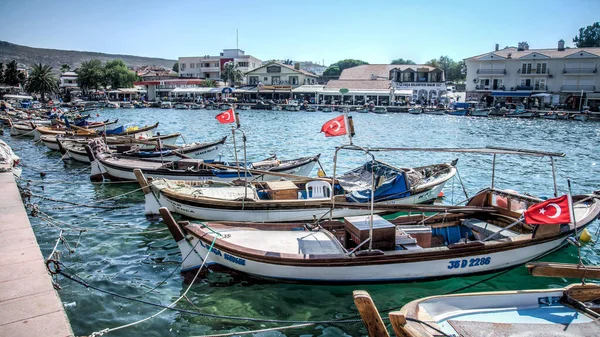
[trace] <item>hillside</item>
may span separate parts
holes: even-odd
[[[65,50],[36,48],[18,45],[4,41],[0,41],[0,62],[5,64],[13,60],[30,66],[35,63],[47,64],[53,67],[57,72],[61,65],[66,63],[74,69],[84,61],[88,61],[92,59],[98,59],[104,62],[108,60],[121,59],[130,67],[136,67],[146,65],[162,66],[170,69],[176,61],[158,58],[153,58],[127,55],[107,54],[103,53]]]

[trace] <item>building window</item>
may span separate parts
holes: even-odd
[[[539,74],[546,74],[547,72],[547,63],[537,63],[536,66],[536,73]]]
[[[205,73],[205,78],[208,78],[206,79],[210,78],[210,74],[209,73]]]
[[[241,67],[248,67],[249,65],[249,63],[247,62],[238,62],[238,66]]]
[[[531,74],[532,63],[522,63],[521,73],[524,74]]]
[[[289,81],[291,85],[297,85],[298,83],[298,77],[289,77]]]
[[[275,85],[279,85],[280,83],[280,77],[278,76],[272,76],[271,81],[272,83],[270,84]]]
[[[525,79],[523,77],[520,81],[520,89],[524,90],[525,89],[530,89],[532,86],[532,79]]]
[[[490,87],[490,79],[480,79],[479,83],[479,89],[482,90],[490,90],[489,85]]]
[[[219,67],[219,63],[217,62],[218,63],[214,63],[214,67],[218,67],[217,68]]]
[[[255,85],[259,83],[259,79],[258,76],[249,76],[249,84],[251,85]]]
[[[204,67],[210,67],[210,63],[204,63]]]
[[[265,82],[268,81],[268,77],[264,77],[264,80]]]
[[[533,90],[546,90],[546,79],[535,79],[534,84],[534,86]]]
[[[190,63],[190,67],[191,69],[195,68],[195,64],[194,63]]]
[[[196,63],[196,68],[201,68],[201,63]]]
[[[402,74],[402,81],[405,82],[413,82],[414,80],[414,72],[406,72]]]
[[[185,63],[181,63],[180,66],[181,70],[185,70],[186,66],[186,64]]]

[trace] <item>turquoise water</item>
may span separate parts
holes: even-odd
[[[128,208],[110,210],[78,207],[32,198],[42,211],[59,222],[58,227],[77,226],[89,229],[80,235],[79,228],[66,229],[64,235],[74,252],[70,253],[61,245],[61,261],[69,268],[68,273],[77,275],[96,287],[162,304],[169,304],[183,294],[187,287],[178,271],[168,278],[182,259],[176,245],[159,220],[149,221],[144,215],[143,194],[138,191],[114,200],[104,201],[101,205],[124,206]],[[566,121],[526,120],[397,114],[353,114],[356,129],[355,144],[366,146],[405,147],[479,147],[490,145],[564,152],[568,156],[556,160],[559,194],[567,191],[566,179],[571,178],[574,195],[600,189],[600,171],[597,147],[600,140],[600,123]],[[358,289],[368,290],[380,310],[398,306],[420,297],[441,294],[472,284],[488,276],[478,276],[414,283],[342,286],[324,286],[265,283],[259,284],[211,275],[208,280],[193,285],[187,296],[191,303],[184,299],[176,307],[205,313],[285,320],[330,320],[358,315],[352,299],[352,291]],[[330,113],[252,111],[240,111],[242,125],[248,136],[248,159],[257,161],[275,152],[282,159],[322,153],[321,161],[328,174],[332,173],[334,147],[347,142],[345,137],[326,138],[319,132],[322,124],[337,115]],[[93,184],[89,182],[89,170],[82,164],[63,164],[58,153],[53,153],[30,139],[10,137],[7,129],[3,137],[24,160],[23,178],[35,180],[30,187],[35,194],[90,204],[140,188],[135,184]],[[76,335],[88,335],[96,331],[129,323],[155,314],[160,308],[128,301],[90,289],[59,277],[60,295]],[[160,121],[160,133],[181,132],[189,142],[215,140],[232,132],[228,126],[218,124],[214,117],[217,112],[202,110],[102,110],[99,119],[118,118],[122,121],[149,124]],[[132,327],[112,332],[106,336],[194,336],[290,325],[216,319],[168,311],[157,317]],[[492,156],[442,153],[392,152],[376,154],[377,159],[407,167],[432,164],[457,158],[460,175],[470,195],[490,185]],[[497,159],[496,186],[543,196],[553,196],[552,175],[548,159],[501,156]],[[468,291],[486,291],[541,288],[567,285],[575,280],[530,277],[523,266],[474,287]],[[362,323],[320,324],[305,328],[258,334],[256,336],[356,336],[367,335]],[[44,256],[50,254],[60,230],[33,216],[31,221]],[[366,160],[366,156],[355,153],[342,153],[339,160],[340,171],[353,168]],[[548,261],[577,263],[577,249],[569,247],[544,258]],[[457,180],[448,182],[444,191],[447,203],[465,198]],[[598,248],[592,242],[582,248],[584,263],[599,265]],[[233,159],[230,139],[223,153],[225,159]],[[594,222],[589,229],[592,234],[597,233],[599,222]],[[46,172],[44,182],[40,182],[40,171]]]

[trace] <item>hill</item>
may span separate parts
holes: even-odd
[[[51,65],[57,73],[61,65],[67,63],[73,70],[83,62],[93,59],[98,59],[103,62],[116,59],[121,59],[129,66],[134,68],[145,65],[151,65],[160,66],[171,69],[176,60],[170,60],[159,58],[153,58],[127,55],[109,54],[94,52],[63,50],[36,48],[19,45],[4,41],[0,41],[0,62],[5,64],[13,60],[26,65],[30,66],[36,63]]]

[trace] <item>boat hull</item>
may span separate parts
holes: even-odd
[[[236,252],[220,249],[218,254],[212,253],[208,255],[208,248],[211,242],[198,242],[198,238],[194,236],[190,241],[182,240],[177,243],[183,256],[187,256],[182,265],[182,271],[188,271],[196,269],[202,264],[202,257],[206,257],[208,265],[216,264],[236,271],[262,278],[296,282],[341,283],[394,282],[444,278],[491,272],[522,264],[536,258],[540,257],[561,247],[565,244],[566,236],[538,244],[492,252],[481,251],[456,257],[450,249],[434,258],[428,258],[417,262],[382,260],[377,263],[368,263],[369,258],[353,257],[348,256],[331,259],[331,263],[313,263],[309,261],[302,265],[287,265],[253,259],[241,255]],[[469,261],[485,259],[490,264],[469,267]],[[466,264],[464,268],[448,268],[457,262],[461,265]],[[191,250],[195,247],[196,254]]]
[[[309,221],[330,215],[331,208],[327,206],[319,207],[313,207],[280,209],[269,207],[262,209],[221,209],[214,207],[202,207],[169,197],[160,193],[157,199],[159,207],[166,207],[172,212],[180,214],[193,219],[215,221],[256,222],[276,222]],[[403,205],[425,203],[431,202],[435,200],[445,184],[445,182],[433,187],[433,188],[405,198],[397,199],[381,202],[381,204],[394,204]],[[369,214],[371,210],[365,209],[336,208],[332,214],[333,218],[339,218]],[[151,209],[146,206],[146,211],[150,210],[150,214],[158,214],[158,209]],[[147,200],[147,206],[155,205],[154,200]],[[324,199],[325,203],[330,199]],[[305,202],[310,203],[309,199]]]

